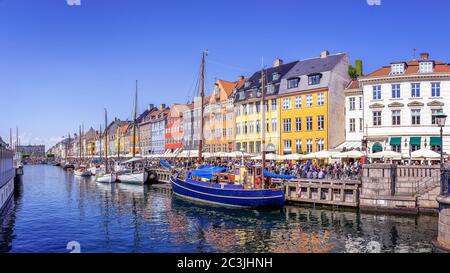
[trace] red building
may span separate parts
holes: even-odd
[[[169,150],[172,152],[176,152],[180,151],[183,147],[183,138],[184,134],[183,125],[183,112],[188,109],[187,105],[178,104],[174,104],[170,109],[167,120],[165,131],[165,151]]]

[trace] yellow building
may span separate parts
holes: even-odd
[[[244,150],[250,153],[261,153],[262,121],[262,116],[261,89],[262,85],[261,70],[250,76],[241,87],[236,89],[235,94],[235,98],[236,142],[235,146],[237,151]],[[272,67],[264,70],[266,117],[266,151],[273,151],[279,154],[281,152],[280,131],[280,101],[278,97],[281,81],[284,75],[294,67],[297,62],[285,64],[280,59],[276,59],[273,63]]]
[[[280,117],[282,154],[306,154],[334,148],[345,141],[345,118],[344,114],[345,100],[344,90],[350,79],[348,72],[349,62],[346,54],[331,55],[325,51],[319,57],[298,62],[282,79],[279,94],[281,108]]]
[[[243,84],[245,78],[241,77],[241,79],[235,82],[231,82],[223,80],[218,80],[215,85],[214,89],[205,107],[205,128],[204,132],[205,138],[205,147],[207,151],[214,152],[233,152],[235,147],[234,143],[235,137],[234,127],[235,123],[234,108],[234,102],[232,94],[235,89]]]

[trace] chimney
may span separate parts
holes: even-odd
[[[246,78],[242,75],[240,76],[239,77],[239,81],[244,80]]]
[[[166,104],[161,104],[161,108],[160,106],[161,110],[164,110],[166,108]]]
[[[429,53],[421,53],[420,55],[420,59],[423,60],[428,60],[429,58]]]
[[[148,111],[150,111],[154,108],[154,104],[149,104],[148,109]]]
[[[326,58],[330,55],[329,51],[325,50],[326,51],[322,51],[320,55],[321,58]]]
[[[279,58],[276,58],[273,62],[273,67],[277,67],[283,64],[283,60]]]

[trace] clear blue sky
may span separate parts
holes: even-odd
[[[0,0],[0,136],[8,139],[10,127],[19,126],[23,143],[43,143],[49,145],[68,132],[75,132],[81,123],[98,128],[103,116],[102,108],[107,107],[111,118],[115,116],[125,119],[131,116],[134,85],[136,78],[140,81],[140,110],[150,103],[183,103],[192,97],[193,82],[197,76],[201,50],[208,47],[210,53],[207,63],[208,90],[211,90],[214,78],[236,80],[240,74],[247,75],[260,68],[262,55],[268,64],[277,56],[287,61],[315,57],[325,48],[333,53],[347,52],[352,60],[362,57],[366,73],[395,60],[412,58],[413,50],[430,52],[432,58],[449,62],[450,26],[448,15],[450,8],[448,1],[404,0],[382,0],[381,6],[369,6],[365,0],[301,0],[256,1],[212,0],[146,1],[142,0],[81,0],[81,6],[68,6],[65,0]]]

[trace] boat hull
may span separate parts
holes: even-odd
[[[135,184],[139,184],[141,185],[146,183],[148,177],[148,173],[147,172],[143,172],[141,173],[129,173],[121,174],[117,175],[117,179],[122,183]]]
[[[96,176],[96,182],[103,183],[115,183],[117,180],[117,178],[115,174],[101,174]]]
[[[230,189],[223,189],[219,187],[211,187],[209,183],[207,183],[196,181],[183,181],[172,176],[170,179],[173,192],[178,196],[195,201],[229,207],[252,208],[267,208],[280,207],[284,205],[285,201],[284,191],[282,189],[256,190],[246,190],[242,188]]]
[[[82,177],[90,177],[92,174],[90,170],[78,171],[80,170],[75,170],[74,173],[75,176]]]

